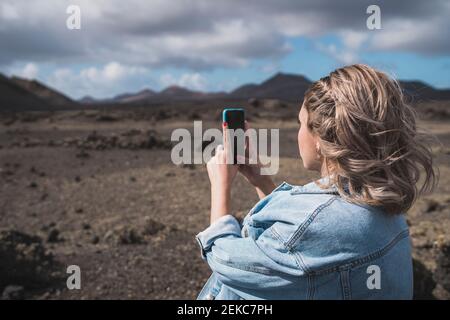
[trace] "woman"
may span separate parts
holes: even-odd
[[[298,147],[305,169],[319,171],[322,178],[300,187],[284,182],[276,188],[269,176],[260,176],[254,166],[225,164],[226,148],[219,146],[207,166],[211,187],[211,225],[196,236],[202,251],[202,256],[208,263],[213,272],[197,299],[411,299],[413,293],[411,248],[408,227],[404,215],[421,192],[431,190],[437,181],[432,165],[432,154],[417,132],[414,113],[404,101],[400,86],[385,74],[364,65],[353,65],[336,70],[313,84],[306,93],[299,115]],[[250,211],[241,225],[232,215],[229,209],[231,184],[239,170],[255,188],[261,200]],[[420,190],[417,186],[421,168],[425,174]]]

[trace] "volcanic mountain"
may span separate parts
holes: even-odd
[[[0,110],[20,111],[31,110],[53,110],[77,108],[79,104],[63,94],[47,86],[36,80],[29,80],[17,77],[8,78],[0,73]]]
[[[298,101],[302,99],[305,92],[311,84],[310,80],[303,76],[299,75],[280,73],[278,73],[260,84],[247,84],[239,87],[228,94],[234,98],[269,98],[290,101]]]
[[[0,75],[0,111],[7,111],[12,110],[16,111],[33,110],[44,110],[48,109],[48,105],[45,101],[16,83],[12,81],[7,77],[1,74]]]
[[[12,82],[20,86],[53,106],[63,108],[72,106],[76,103],[68,97],[52,88],[49,87],[36,80],[30,80],[17,77],[14,76],[10,78]]]

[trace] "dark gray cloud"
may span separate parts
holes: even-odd
[[[279,58],[289,52],[287,37],[303,36],[313,38],[326,34],[337,34],[350,49],[361,49],[361,42],[365,43],[364,50],[406,51],[429,55],[450,54],[450,42],[446,34],[450,28],[450,6],[448,1],[439,0],[429,1],[336,1],[312,0],[270,1],[266,0],[190,1],[181,0],[161,1],[132,0],[128,1],[104,0],[93,1],[39,0],[34,1],[16,0],[2,0],[0,4],[0,64],[11,64],[19,61],[102,63],[111,61],[155,67],[174,66],[198,70],[219,67],[242,66],[256,58]],[[367,31],[365,10],[369,4],[378,4],[381,8],[383,31]],[[82,29],[78,31],[67,30],[65,26],[66,9],[69,4],[77,4],[81,7]],[[356,39],[362,39],[357,46],[351,47]]]

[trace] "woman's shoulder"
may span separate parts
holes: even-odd
[[[313,241],[321,241],[328,238],[344,241],[350,236],[352,241],[357,239],[364,240],[369,238],[376,243],[395,236],[407,228],[406,220],[403,215],[396,215],[388,214],[379,208],[371,206],[352,203],[342,198],[335,187],[324,187],[324,179],[303,185],[294,185],[284,182],[277,187],[268,198],[261,201],[250,212],[249,222],[254,224],[271,225],[290,243],[290,238],[307,238]]]
[[[285,215],[287,209],[291,210],[296,213],[294,218],[300,219],[299,224],[305,217],[313,218],[320,213],[328,213],[324,219],[328,220],[339,219],[343,216],[347,216],[356,215],[362,218],[366,217],[370,219],[379,218],[383,219],[394,216],[388,214],[381,208],[368,205],[354,203],[346,200],[341,197],[336,186],[327,184],[326,177],[303,185],[295,185],[284,181],[274,189],[270,195],[260,201],[264,205],[254,207],[249,213],[264,209],[272,209],[282,215]]]
[[[262,199],[250,210],[249,215],[255,220],[264,221],[273,221],[282,220],[289,224],[294,225],[300,224],[312,214],[323,210],[340,197],[335,188],[324,188],[314,182],[303,185],[294,185],[287,182],[283,181],[266,197]]]
[[[293,253],[297,252],[309,267],[318,270],[349,261],[372,255],[373,253],[384,252],[401,240],[408,236],[408,227],[404,216],[388,214],[379,208],[351,203],[341,198],[334,188],[324,188],[316,184],[309,184],[302,186],[297,186],[284,183],[274,191],[272,196],[262,208],[248,218],[248,225],[256,230],[255,234],[260,234],[264,229],[268,229],[283,245],[284,251]]]

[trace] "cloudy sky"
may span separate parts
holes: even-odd
[[[262,81],[277,72],[304,74],[313,81],[322,77],[337,67],[357,62],[373,65],[401,79],[418,79],[440,88],[450,87],[450,1],[438,0],[383,1],[347,0],[334,1],[314,0],[271,1],[267,0],[191,0],[84,0],[0,0],[0,73],[38,79],[60,90],[74,98],[90,95],[99,98],[147,88],[158,90],[173,84],[184,86],[192,89],[213,91],[230,90],[244,83]],[[381,30],[368,30],[366,23],[368,16],[366,9],[373,3],[381,8]],[[69,16],[66,12],[69,5],[78,5],[81,11],[81,30],[69,30],[65,24]]]

